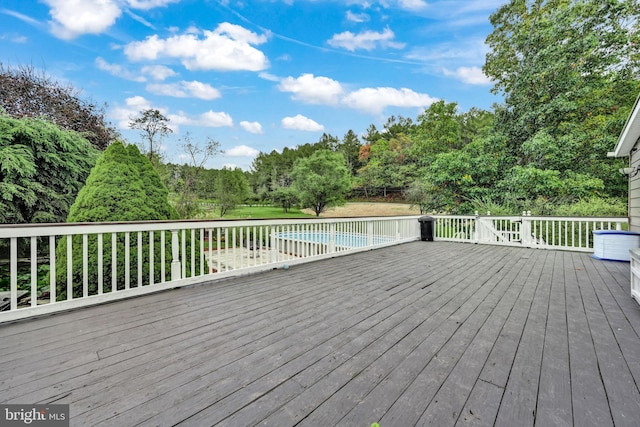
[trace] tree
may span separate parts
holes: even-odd
[[[416,165],[410,161],[409,154],[414,141],[407,135],[400,133],[394,137],[389,139],[382,138],[361,151],[361,156],[366,154],[368,162],[359,171],[360,176],[367,185],[377,189],[382,189],[384,197],[386,196],[388,188],[398,188],[405,187],[411,183],[415,178],[417,174]]]
[[[203,174],[204,166],[209,159],[217,154],[222,152],[220,149],[220,143],[207,136],[204,146],[191,138],[191,134],[187,132],[182,141],[182,146],[187,156],[189,163],[188,167],[183,168],[183,172],[182,176],[183,180],[182,190],[177,205],[177,210],[182,218],[189,218],[195,216],[198,212],[199,207],[197,202],[198,194],[197,194],[199,179]]]
[[[417,124],[414,129],[412,135],[415,141],[411,148],[411,155],[419,166],[423,167],[429,164],[436,154],[462,148],[461,130],[462,126],[457,111],[457,106],[456,102],[446,103],[443,99],[432,104],[418,117]]]
[[[362,146],[357,135],[350,129],[344,136],[341,142],[337,147],[337,151],[343,154],[348,168],[351,174],[355,176],[359,168],[363,166],[360,160],[360,150]]]
[[[291,187],[280,187],[271,192],[271,199],[274,204],[280,205],[285,213],[289,212],[292,207],[298,203],[298,197],[295,190]]]
[[[16,119],[0,113],[0,223],[23,223],[64,222],[77,193],[83,185],[98,156],[98,152],[89,141],[83,138],[78,132],[62,130],[52,123],[43,119],[26,118]]]
[[[617,179],[616,170],[624,164],[619,160],[606,160],[606,153],[614,147],[634,98],[629,93],[637,94],[640,89],[640,6],[638,0],[537,0],[533,1],[513,0],[497,10],[489,19],[495,28],[486,40],[490,48],[483,71],[496,83],[492,92],[504,94],[504,104],[497,107],[495,132],[506,136],[508,154],[515,158],[514,170],[506,170],[505,178],[510,184],[524,183],[528,177],[534,180],[544,177],[554,180],[571,181],[583,188],[573,188],[580,194],[605,192],[610,195],[624,196],[627,182]],[[538,185],[528,185],[533,194],[520,196],[535,198],[543,189]]]
[[[343,205],[345,196],[351,188],[350,174],[345,163],[344,157],[340,154],[325,150],[319,150],[310,157],[298,159],[295,163],[292,171],[293,187],[297,192],[303,207],[312,209],[318,216],[329,207]]]
[[[136,221],[178,219],[178,215],[174,208],[167,201],[168,192],[157,173],[149,162],[134,145],[125,146],[117,141],[110,146],[101,156],[92,170],[85,185],[79,193],[69,213],[68,222]]]
[[[159,145],[163,137],[174,131],[168,126],[169,119],[162,114],[158,109],[147,109],[141,111],[138,116],[130,118],[129,127],[140,131],[140,135],[144,141],[140,147],[142,151],[147,153],[149,160],[154,164],[159,163],[160,160],[157,146]]]
[[[79,133],[99,150],[104,150],[117,136],[117,131],[105,120],[105,106],[98,106],[90,100],[80,98],[80,91],[69,85],[64,85],[54,80],[42,73],[38,73],[31,67],[6,67],[0,62],[0,111],[14,118],[43,118],[53,123],[62,129],[75,131]]]
[[[160,177],[146,157],[133,145],[125,146],[117,140],[101,156],[92,170],[86,184],[79,193],[69,213],[67,222],[97,222],[120,221],[162,220],[178,219],[177,211],[167,202],[167,190],[162,183]],[[67,250],[67,239],[60,239],[56,251],[56,270],[57,292],[61,299],[66,298]],[[74,296],[81,296],[82,272],[82,236],[75,236],[72,240],[72,281],[74,285]],[[89,294],[95,294],[97,290],[98,276],[98,244],[97,235],[88,236]],[[103,279],[106,291],[111,289],[112,235],[104,235],[103,240]],[[117,233],[117,287],[123,289],[125,282],[125,253],[126,239],[123,233]],[[149,234],[143,233],[142,272],[149,272]],[[129,266],[132,278],[137,276],[137,251],[131,250]],[[155,259],[160,259],[161,242],[158,233],[154,237]],[[160,266],[157,262],[154,277],[160,277]],[[148,284],[149,279],[148,274],[143,274],[143,285]],[[166,241],[165,253],[170,253],[169,241]]]
[[[231,210],[244,201],[248,195],[249,191],[247,179],[240,168],[231,169],[224,168],[218,172],[216,189],[217,195],[217,205],[221,218]]]
[[[340,142],[338,137],[331,135],[332,134],[323,133],[323,134],[317,143],[316,143],[314,148],[333,151],[337,151],[336,150]]]
[[[411,204],[411,207],[419,207],[421,215],[428,212],[430,207],[432,207],[431,198],[432,193],[429,186],[427,185],[425,181],[419,179],[410,184],[410,185],[404,192],[404,196],[406,201]]]

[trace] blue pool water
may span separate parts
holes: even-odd
[[[331,233],[325,232],[288,232],[288,233],[279,233],[279,238],[295,241],[299,241],[323,244],[329,244],[331,239]],[[368,239],[367,235],[355,233],[335,233],[335,245],[343,247],[364,247],[368,245]],[[375,236],[372,239],[372,244],[375,245],[387,243],[392,241],[391,237]]]

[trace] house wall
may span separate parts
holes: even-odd
[[[640,174],[630,178],[629,185],[628,200],[630,228],[631,231],[640,232]],[[640,163],[640,145],[637,141],[630,155],[630,167],[636,168]]]

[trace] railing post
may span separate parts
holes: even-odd
[[[526,212],[523,212],[523,216],[521,218],[521,240],[523,246],[531,246],[532,236],[531,224],[531,220],[526,218]]]
[[[369,220],[368,222],[367,220],[367,246],[369,247],[373,246],[373,240],[374,230],[373,221]]]
[[[328,249],[329,253],[334,253],[336,250],[336,224],[337,223],[333,222],[330,225],[330,233]]]
[[[179,245],[178,230],[171,230],[172,236],[172,241],[171,245],[172,251],[171,274],[171,279],[172,281],[181,279],[181,265],[179,257]]]

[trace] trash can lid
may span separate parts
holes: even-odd
[[[429,216],[420,216],[422,217],[418,218],[418,221],[422,222],[433,221],[434,219],[433,217]]]

